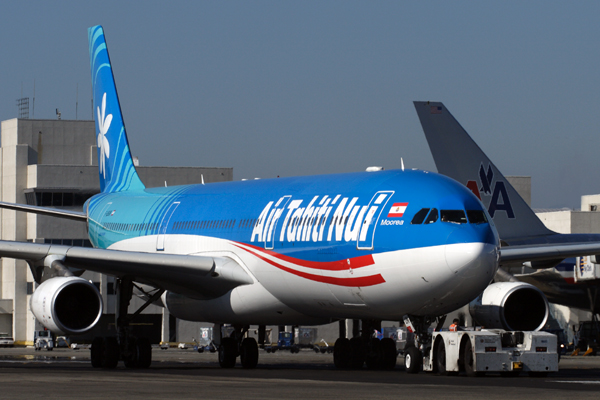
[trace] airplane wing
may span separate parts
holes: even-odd
[[[571,257],[583,256],[600,254],[600,242],[590,242],[588,243],[549,244],[545,245],[534,244],[536,245],[526,245],[502,247],[500,250],[500,264],[531,262],[536,262],[552,260],[556,260],[557,263],[566,258]]]
[[[87,222],[87,216],[85,212],[70,211],[53,208],[35,206],[20,204],[12,203],[0,202],[0,208],[3,208],[18,211],[27,212],[62,218],[76,220],[83,222]]]
[[[558,273],[553,270],[544,270],[533,273],[514,275],[517,280],[531,284],[544,292],[550,302],[580,309],[590,309],[590,298],[587,291],[587,285],[581,284],[575,284],[569,283]],[[596,299],[596,307],[600,306],[600,299]]]
[[[24,242],[0,241],[0,257],[5,257],[26,260],[31,267],[37,282],[41,276],[45,267],[51,267],[52,262],[58,260],[67,267],[92,271],[119,277],[129,277],[135,281],[200,299],[215,298],[221,296],[237,286],[253,283],[253,280],[239,264],[232,259],[225,257],[213,257],[193,255],[183,255],[111,250]]]

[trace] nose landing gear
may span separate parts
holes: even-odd
[[[404,366],[407,373],[415,374],[423,371],[423,354],[430,354],[432,343],[432,335],[429,331],[429,328],[433,322],[437,322],[436,330],[440,330],[446,320],[446,315],[439,317],[433,317],[413,316],[406,315],[402,318],[408,330],[414,333],[414,345],[407,345],[404,351]]]

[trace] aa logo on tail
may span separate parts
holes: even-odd
[[[505,182],[501,180],[493,181],[494,175],[492,167],[488,163],[487,172],[482,163],[479,169],[479,184],[474,180],[469,180],[466,185],[487,207],[491,217],[494,218],[497,211],[505,211],[508,218],[512,219],[515,218],[514,212],[506,188]]]

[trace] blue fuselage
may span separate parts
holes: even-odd
[[[120,241],[142,236],[183,235],[197,235],[213,237],[273,250],[278,253],[312,261],[332,261],[376,253],[465,242],[497,243],[497,235],[490,223],[469,223],[443,222],[440,217],[433,223],[410,223],[421,209],[476,211],[483,212],[483,207],[470,191],[449,178],[433,173],[413,170],[314,176],[157,188],[134,191],[100,194],[91,199],[88,209],[90,238],[95,247],[108,248]],[[394,214],[393,206],[399,204],[402,210]],[[163,250],[157,242],[157,251]]]

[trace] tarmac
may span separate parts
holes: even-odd
[[[110,370],[92,368],[89,360],[90,350],[59,349],[36,351],[31,348],[0,349],[0,399],[22,399],[26,398],[63,399],[104,399],[112,397],[131,399],[197,398],[208,399],[350,399],[435,398],[455,399],[475,398],[498,399],[522,398],[535,399],[598,398],[600,394],[600,357],[562,357],[559,371],[544,378],[532,378],[525,375],[509,378],[494,375],[478,378],[462,376],[442,376],[426,373],[411,375],[404,372],[403,361],[401,356],[394,371],[349,370],[335,370],[332,354],[318,354],[310,350],[303,350],[297,354],[281,351],[271,354],[261,350],[258,368],[246,371],[238,365],[232,369],[223,369],[219,367],[216,353],[199,353],[193,350],[170,349],[166,350],[154,349],[152,366],[145,370],[129,370],[120,364],[118,368]]]

